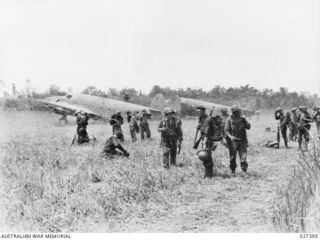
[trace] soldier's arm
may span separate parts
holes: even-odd
[[[163,132],[167,130],[167,128],[163,126],[163,121],[162,121],[159,123],[158,132]]]
[[[224,132],[225,130],[225,135],[231,139],[233,138],[233,137],[231,133],[232,131],[231,127],[231,123],[230,119],[227,119],[226,124],[225,122],[225,127]]]
[[[250,129],[251,127],[251,125],[245,117],[243,117],[243,119],[245,126],[246,129]]]
[[[116,147],[123,152],[124,156],[129,157],[129,152],[119,143],[120,144]]]

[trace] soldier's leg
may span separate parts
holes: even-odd
[[[170,150],[170,164],[175,166],[176,164],[176,159],[177,149],[177,145],[174,145]]]
[[[294,131],[293,124],[294,123],[290,122],[289,127],[289,140],[292,141],[293,141]]]
[[[288,127],[285,126],[281,127],[281,133],[284,140],[285,147],[286,146],[288,146],[287,129],[287,128]]]
[[[229,165],[232,172],[233,173],[235,173],[235,170],[237,166],[236,161],[237,147],[237,143],[234,141],[230,141],[229,148],[230,161],[230,165]]]
[[[212,178],[213,176],[213,165],[211,151],[209,152],[209,156],[210,156],[208,160],[203,162],[203,163],[205,170],[205,175],[204,177]]]
[[[246,172],[248,167],[247,158],[247,146],[246,142],[242,142],[244,143],[239,143],[240,145],[238,149],[240,159],[240,163],[242,171],[245,172]]]
[[[302,141],[302,131],[304,130],[300,129],[298,131],[298,141],[299,149],[301,149]]]
[[[146,137],[149,138],[151,137],[151,133],[150,130],[149,125],[147,122],[145,128],[146,126]]]
[[[141,139],[143,140],[145,136],[144,132],[145,132],[144,126],[142,124],[140,127]]]
[[[169,168],[169,155],[170,149],[165,146],[162,146],[163,156],[163,167],[165,168]]]

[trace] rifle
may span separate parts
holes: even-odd
[[[201,141],[203,138],[202,136],[197,141],[196,140],[193,147],[194,149],[197,149]],[[198,133],[198,131],[197,132]],[[197,135],[197,134],[196,135]],[[197,136],[196,136],[197,137]]]
[[[177,147],[177,154],[180,155],[181,147],[181,141],[179,140]]]

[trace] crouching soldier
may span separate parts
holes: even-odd
[[[79,144],[85,143],[89,143],[89,137],[87,131],[87,127],[89,118],[87,114],[83,111],[77,111],[76,114],[77,131],[77,135],[76,139]],[[73,142],[74,144],[74,141]]]
[[[104,157],[108,157],[121,156],[129,157],[129,152],[121,145],[120,140],[122,133],[120,132],[115,132],[106,142],[104,146],[103,151],[102,153]]]
[[[180,150],[182,139],[183,141],[183,133],[181,127],[182,123],[180,119],[175,116],[175,112],[173,108],[166,108],[165,110],[165,114],[164,118],[160,123],[158,129],[158,130],[161,134],[161,146],[163,153],[163,167],[165,168],[169,168],[171,164],[172,165],[176,166],[176,160],[177,148],[179,148]]]
[[[231,144],[229,145],[230,163],[230,168],[232,173],[234,174],[237,166],[236,158],[238,152],[240,157],[240,162],[241,168],[243,172],[247,172],[248,165],[247,160],[247,154],[248,140],[247,136],[246,129],[250,129],[251,125],[250,124],[245,117],[241,116],[241,110],[238,106],[234,105],[231,109],[232,114],[227,120],[225,127],[225,132],[226,136],[230,139]]]
[[[110,120],[109,122],[112,126],[112,130],[113,134],[117,133],[121,134],[119,136],[120,141],[123,142],[124,142],[124,137],[121,126],[123,123],[123,118],[120,111],[117,111],[116,114],[112,115]]]

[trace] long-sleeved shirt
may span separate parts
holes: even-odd
[[[243,117],[237,117],[237,118],[233,115],[231,115],[227,120],[225,127],[225,133],[228,137],[233,136],[237,138],[237,140],[242,141],[248,142],[246,130],[251,128],[251,126],[249,122]]]

